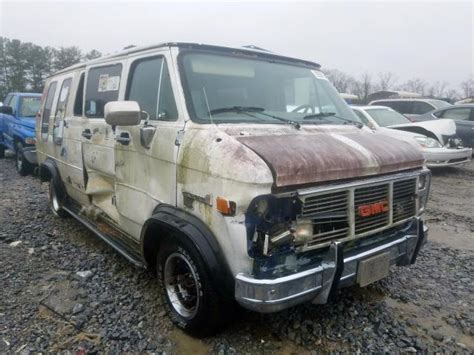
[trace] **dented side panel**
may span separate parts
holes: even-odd
[[[242,271],[250,272],[251,260],[248,256],[244,213],[251,200],[256,196],[270,193],[273,182],[273,178],[267,165],[254,152],[242,145],[234,138],[226,134],[214,126],[201,126],[192,123],[188,123],[179,154],[177,172],[177,205],[190,213],[195,215],[206,223],[214,234],[227,259],[231,270],[235,273]],[[237,206],[236,215],[231,217],[225,217],[216,209],[215,200],[219,196],[235,202]],[[190,201],[185,201],[183,192],[194,198]]]

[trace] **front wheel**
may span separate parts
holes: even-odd
[[[23,153],[23,146],[21,143],[17,143],[16,148],[16,169],[18,173],[22,176],[25,176],[31,173],[33,169],[33,167],[26,159]]]
[[[157,270],[160,287],[161,298],[169,316],[175,325],[191,335],[202,337],[214,334],[223,320],[223,302],[215,291],[201,256],[193,244],[186,239],[176,235],[163,242],[157,257]]]
[[[5,149],[1,144],[0,146],[0,159],[3,159],[5,156]]]

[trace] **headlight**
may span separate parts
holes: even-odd
[[[28,137],[25,139],[25,143],[29,145],[35,145],[36,143],[36,139],[33,137]]]
[[[431,174],[428,172],[424,173],[422,173],[418,178],[417,190],[418,200],[418,213],[421,214],[425,209],[428,200],[430,187],[431,178]]]
[[[432,138],[420,136],[416,136],[415,139],[423,148],[442,148],[442,145],[436,140]]]

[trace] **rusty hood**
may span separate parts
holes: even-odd
[[[355,178],[402,171],[422,167],[424,160],[422,154],[410,144],[382,134],[376,134],[355,128],[346,130],[311,132],[271,135],[251,135],[234,137],[240,142],[258,154],[269,166],[273,174],[276,187],[315,183],[342,179]]]

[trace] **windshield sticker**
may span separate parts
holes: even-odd
[[[316,70],[311,70],[311,71],[316,78],[319,79],[325,80],[328,81],[327,77],[320,71]]]
[[[120,76],[110,76],[107,74],[101,74],[99,78],[98,88],[98,92],[115,91],[119,90]]]

